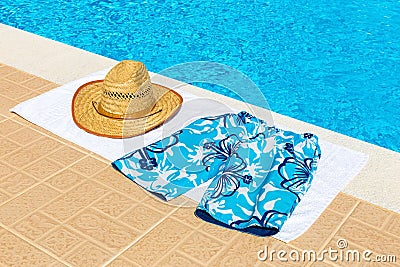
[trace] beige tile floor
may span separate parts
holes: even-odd
[[[107,161],[24,120],[7,110],[14,105],[56,87],[55,84],[0,63],[0,266],[175,266],[366,266],[366,262],[353,263],[327,260],[323,262],[304,261],[296,262],[283,262],[276,259],[262,262],[257,257],[257,252],[265,248],[290,251],[314,250],[319,252],[330,247],[337,249],[337,241],[344,238],[348,243],[348,249],[371,250],[374,255],[397,255],[397,263],[371,263],[367,266],[400,266],[400,215],[343,193],[339,194],[330,206],[305,234],[292,242],[285,244],[273,238],[259,238],[218,227],[199,220],[193,214],[193,209],[167,205],[155,200],[131,182],[113,170]]]

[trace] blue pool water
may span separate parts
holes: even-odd
[[[268,1],[196,0],[192,1],[162,0],[133,1],[125,0],[71,0],[61,1],[39,0],[2,0],[0,4],[0,22],[118,60],[129,58],[143,61],[151,71],[157,72],[178,63],[194,61],[210,61],[222,63],[237,69],[251,78],[264,93],[272,110],[293,117],[400,152],[400,1],[377,0],[297,1],[278,0]],[[214,91],[230,96],[238,97],[225,88],[212,87]]]

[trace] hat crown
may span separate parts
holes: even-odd
[[[75,123],[82,129],[88,132],[96,135],[114,138],[125,138],[139,135],[149,131],[162,124],[178,110],[182,102],[182,97],[177,93],[172,90],[161,85],[151,83],[149,75],[145,67],[142,63],[133,61],[125,61],[118,64],[112,68],[103,80],[99,80],[91,81],[80,86],[73,96],[72,103],[72,116]]]
[[[144,83],[150,78],[147,70],[144,64],[141,62],[129,60],[125,60],[120,62],[109,71],[106,76],[104,82],[109,86],[113,87],[113,85],[118,87],[126,85],[130,87],[130,92],[134,92],[134,91],[139,89],[140,86]]]
[[[112,117],[123,117],[127,115],[132,115],[143,116],[151,110],[155,104],[150,77],[144,64],[138,61],[124,60],[119,63],[108,72],[104,80],[103,93],[99,105],[99,109],[102,114]]]

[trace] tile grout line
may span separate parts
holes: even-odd
[[[288,243],[284,243],[293,249],[299,251],[303,251],[304,249],[294,245],[295,244],[290,243],[291,241],[289,241]],[[277,239],[275,239],[279,241],[281,240]],[[295,239],[293,240],[292,241],[297,240]],[[302,236],[297,237],[299,238]]]
[[[227,250],[228,247],[232,247],[230,246],[237,240],[235,239],[239,239],[239,232],[235,237],[230,240],[225,244],[226,248],[217,252],[213,257],[214,258],[207,263],[209,264],[213,264],[218,257],[220,255]]]
[[[32,210],[28,213],[15,221],[10,225],[15,225],[20,222],[25,218],[30,216],[36,212],[40,212],[49,217],[57,222],[62,223],[62,221],[57,220],[59,219],[54,218],[50,215],[47,213],[40,210],[43,206],[44,207],[56,199],[57,199],[63,194],[59,194],[58,196],[54,198],[43,204],[37,208],[33,210]],[[80,183],[76,185],[72,188],[69,191],[75,188],[78,188],[83,182]],[[1,224],[5,225],[1,222],[0,221],[0,226]],[[9,227],[12,228],[11,226]]]
[[[39,212],[50,218],[59,224],[59,226],[62,226],[66,228],[75,233],[77,233],[81,236],[85,237],[85,238],[82,243],[86,241],[90,241],[111,254],[114,254],[114,252],[110,251],[110,249],[104,246],[104,244],[97,240],[86,234],[81,232],[80,230],[76,229],[66,223],[72,219],[70,218],[64,221],[61,221],[46,213],[39,209],[49,204],[51,200],[47,202],[41,206],[24,216],[20,219],[13,223],[12,225],[14,225],[19,222],[23,219],[31,215],[36,212]],[[75,216],[83,212],[84,209],[90,207],[98,199],[94,200],[86,206],[81,209],[72,216]],[[8,231],[14,233],[13,228],[4,225],[0,222],[0,226],[3,225],[3,226],[2,227]],[[84,183],[84,181],[65,192],[66,193],[75,188],[79,187],[80,184]],[[38,244],[30,242],[29,243],[34,246],[38,245]],[[71,252],[66,255],[69,255],[73,252]],[[25,237],[23,239],[26,241]],[[68,264],[68,266],[72,266],[70,265]],[[43,249],[47,250],[46,248]],[[63,259],[62,262],[64,263]],[[19,233],[18,236],[20,236]],[[57,259],[59,259],[58,256]],[[60,196],[56,197],[57,198]]]
[[[95,202],[96,202],[97,198],[87,205],[87,206],[83,207],[72,215],[73,216],[66,219],[66,220],[62,221],[45,212],[46,211],[39,210],[40,208],[34,211],[37,211],[41,213],[55,221],[59,224],[58,228],[59,227],[61,226],[71,231],[80,236],[85,238],[81,244],[86,242],[88,241],[93,243],[105,250],[111,254],[113,254],[113,251],[106,247],[103,243],[99,241],[79,230],[68,224],[68,222],[75,218],[77,216],[83,213],[85,209],[90,208],[94,209],[94,208],[90,206]],[[71,190],[80,186],[80,183],[73,188]],[[74,251],[70,251],[70,252],[65,255],[72,255],[70,254]],[[74,247],[76,249],[79,245],[78,245]],[[47,202],[46,204],[42,206],[42,207],[48,204]],[[81,184],[84,183],[83,181]]]
[[[40,134],[36,139],[30,140],[29,140],[25,143],[21,144],[16,141],[13,139],[12,138],[16,133],[21,131],[23,130],[27,130],[36,131],[29,127],[26,127],[22,126],[21,128],[14,131],[5,135],[4,137],[8,140],[13,142],[17,144],[22,147],[24,147],[28,145],[32,144],[36,141],[42,138],[41,133]],[[11,119],[8,120],[12,121]],[[15,121],[12,122],[16,123]]]
[[[40,237],[33,240],[35,243],[43,247],[47,250],[48,250],[45,246],[41,245],[40,245],[39,241],[40,243],[46,235],[53,233],[62,228],[65,228],[70,231],[79,236],[80,238],[84,236],[79,233],[74,229],[68,226],[69,225],[64,225],[63,223],[56,219],[52,218],[53,220],[57,222],[57,226],[52,228],[52,229],[43,234]],[[88,241],[87,239],[82,239],[82,241],[77,244],[73,246],[73,251],[77,249],[76,248]],[[64,252],[63,256],[68,255],[72,252],[70,250],[70,252],[66,254]],[[42,212],[40,213],[43,214],[48,217],[50,217],[48,215]],[[67,262],[69,261],[64,260]],[[70,265],[72,264],[67,263]],[[59,258],[63,259],[60,257],[59,257]]]
[[[20,70],[18,70],[18,71],[8,75],[1,77],[0,78],[6,79],[6,80],[22,86],[24,86],[28,89],[33,90],[35,90],[30,88],[22,84],[33,80],[37,77],[35,75],[24,72]],[[8,77],[12,75],[17,73],[19,72],[23,74],[27,74],[31,76],[33,76],[29,78],[20,82],[15,81],[10,79],[10,78]]]
[[[198,230],[206,236],[213,239],[217,239],[211,234],[210,234],[202,229],[201,230],[202,226],[200,226],[195,229]],[[232,240],[236,239],[241,233],[239,231],[238,233],[234,233],[234,235],[231,240],[225,241],[221,241],[225,244],[229,243]],[[237,232],[238,231],[231,229],[227,229],[233,232]],[[205,223],[209,224],[211,223],[207,222]],[[278,240],[278,241],[280,240],[276,239],[274,240]],[[219,238],[218,240],[220,240]]]
[[[15,85],[21,86],[22,87],[32,92],[36,90],[31,88],[30,88],[23,83],[25,83],[29,81],[31,81],[35,79],[36,77],[34,76],[26,80],[21,82],[17,82],[10,79],[8,77],[14,74],[18,73],[18,71],[11,74],[4,76],[1,78],[0,79],[2,79]],[[21,97],[20,95],[19,99]],[[43,87],[42,85],[41,87]]]
[[[55,175],[51,175],[51,176],[36,184],[28,188],[17,195],[10,200],[12,200],[25,193],[35,187],[43,184],[44,185],[56,190],[56,191],[60,193],[58,196],[41,205],[41,206],[31,211],[11,224],[11,225],[15,225],[15,224],[20,222],[20,221],[36,212],[41,212],[45,215],[49,217],[59,223],[63,224],[63,222],[40,210],[40,209],[44,207],[56,199],[60,198],[61,195],[66,194],[71,191],[77,188],[82,184],[88,181],[88,179],[86,178],[66,191],[64,192],[60,192],[60,190],[54,187],[47,183],[46,184],[47,180],[51,179]],[[89,205],[93,204],[97,199],[92,201]],[[1,206],[9,202],[9,200],[5,202],[4,202]],[[99,182],[93,181],[91,181],[97,183]],[[0,225],[2,224],[0,221]],[[71,165],[74,164],[73,162]]]
[[[7,118],[12,121],[37,132],[41,134],[45,137],[47,137],[62,144],[85,154],[93,157],[92,152],[95,156],[96,154],[96,159],[100,160],[106,163],[110,163],[111,162],[107,160],[93,152],[61,137],[56,134],[37,125],[31,122],[24,119],[25,123],[21,122],[13,117]],[[33,127],[25,122],[28,122],[36,126],[36,127]],[[16,114],[19,118],[23,119],[23,118]],[[41,129],[36,129],[37,126]],[[50,132],[52,134],[47,133],[46,131]],[[14,114],[15,113],[10,112],[10,113]],[[13,133],[16,132],[15,130]],[[56,135],[54,136],[51,135]]]
[[[57,171],[53,173],[47,177],[43,179],[37,180],[39,179],[35,177],[30,174],[23,169],[17,170],[17,174],[19,172],[29,176],[30,177],[31,177],[38,182],[36,183],[35,183],[29,187],[28,187],[17,194],[14,195],[10,198],[1,204],[0,206],[2,206],[13,200],[39,185],[44,185],[54,189],[62,194],[65,192],[60,192],[60,190],[56,188],[55,188],[47,183],[46,182],[58,174],[64,171],[69,168],[74,164],[87,157],[86,155],[85,157],[76,161],[65,167],[64,167]],[[27,165],[26,165],[22,168],[25,168],[31,166],[39,161],[44,158],[46,157],[44,155],[36,160]],[[71,190],[67,190],[67,192],[69,191]]]
[[[367,223],[365,223],[365,222],[355,218],[351,218],[351,220],[355,220],[357,222],[361,224],[369,227],[382,233],[390,236],[400,240],[400,236],[396,235],[386,231],[386,230],[378,228],[378,227],[371,225]]]
[[[17,194],[13,194],[13,196],[2,203],[0,206],[6,205],[8,203],[14,200],[20,196],[24,194],[30,190],[42,184],[44,182],[40,181],[39,181],[31,176],[32,175],[28,175],[28,176],[33,178],[33,179],[38,182],[26,188]],[[28,174],[27,173],[21,170],[20,171],[21,173],[26,174]],[[58,189],[57,191],[59,191]]]
[[[59,220],[55,219],[57,221],[61,223],[62,226],[74,232],[78,232],[80,235],[86,238],[84,241],[90,241],[103,249],[107,250],[111,254],[114,256],[116,255],[115,252],[106,247],[103,243],[84,233],[68,224],[66,223],[72,219],[68,219],[64,222],[61,222]],[[122,214],[119,216],[115,218],[92,206],[98,199],[95,200],[88,205],[74,214],[74,217],[75,215],[83,213],[83,209],[90,208],[96,211],[105,216],[111,220],[132,230],[136,232],[136,233],[140,233],[140,230],[137,229],[123,222],[117,220]],[[135,206],[137,206],[143,202],[146,198],[136,203]],[[165,219],[169,217],[168,213],[164,218],[160,219],[160,221]],[[141,239],[141,235],[137,235],[139,236],[133,240],[136,240],[137,238]],[[72,251],[67,254],[68,255],[72,255]],[[143,232],[147,235],[147,230]],[[117,254],[119,254],[118,251]]]
[[[110,163],[111,162],[98,155],[92,152],[88,151],[84,148],[79,146],[79,145],[72,146],[71,144],[66,143],[64,139],[58,136],[54,137],[43,131],[43,132],[37,129],[31,127],[27,124],[23,124],[23,123],[18,121],[12,117],[8,118],[5,119],[9,119],[21,125],[25,126],[46,136],[63,144],[68,146],[81,152],[87,153],[89,152],[94,154],[91,156],[106,163]],[[7,78],[7,76],[14,74],[17,72],[23,72],[21,73],[31,74],[17,69],[14,69],[16,70],[12,73],[3,76],[3,78]],[[45,87],[53,84],[57,86],[62,86],[51,81],[45,80],[50,83],[41,87]],[[32,77],[27,80],[23,82],[26,82],[32,80],[36,78],[36,76]],[[24,86],[25,85],[6,79],[9,81],[19,85]],[[353,196],[346,193],[343,193],[349,196],[358,200],[358,199]],[[32,91],[36,91],[36,89],[32,89],[27,87],[26,88]],[[392,213],[394,213],[394,212],[390,210],[386,210]],[[10,100],[15,101],[14,99],[10,99]],[[368,203],[372,204],[372,203],[365,201]],[[381,208],[383,207],[377,206]],[[6,66],[8,65],[3,65]]]
[[[11,101],[14,102],[16,103],[13,105],[17,105],[21,102],[18,102],[18,99],[22,99],[21,98],[26,96],[31,93],[33,92],[28,92],[30,93],[23,94],[19,96],[19,97],[15,99],[3,94],[0,94],[0,97],[6,98],[6,99]],[[13,112],[9,112],[9,110],[8,109],[6,112],[11,113]],[[24,102],[23,100],[22,102]]]
[[[24,129],[25,127],[19,123],[11,119],[12,118],[5,117],[5,120],[0,122],[3,123],[6,121],[11,121],[13,123],[17,124],[19,128],[11,132],[6,133],[8,134],[3,135],[3,137],[8,139],[8,137],[14,134],[22,129]],[[27,127],[25,128],[31,129],[32,128]],[[10,140],[14,142],[16,141]]]
[[[119,220],[123,217],[129,214],[130,210],[133,209],[134,209],[141,205],[139,204],[144,204],[144,202],[147,198],[147,196],[141,200],[138,200],[140,201],[130,198],[128,199],[135,201],[136,203],[132,205],[126,210],[122,212],[116,217],[115,218]],[[152,208],[150,209],[154,210],[154,208],[148,207],[146,204],[145,207]],[[126,197],[125,194],[124,196]],[[117,193],[119,193],[118,191]]]
[[[191,225],[178,218],[172,218],[170,219],[176,220],[181,223],[187,226],[192,230],[191,234],[190,234],[178,242],[177,243],[176,245],[171,248],[169,252],[171,252],[175,249],[177,248],[189,238],[195,232],[206,233],[202,230],[201,229],[202,225],[194,226]],[[188,257],[192,260],[201,265],[204,266],[203,263],[182,251],[176,251],[185,257],[188,258]],[[167,257],[170,253],[167,253],[152,265],[153,266],[157,267],[160,262]],[[227,242],[224,242],[214,237],[212,237],[212,239],[216,239],[224,245],[227,245],[235,239],[236,239],[237,234],[233,239]],[[209,263],[211,263],[215,260],[214,258],[218,255],[218,251],[217,254],[213,256]],[[210,237],[212,235],[206,234],[207,237]]]
[[[80,237],[83,237],[83,242],[79,243],[81,244],[75,246],[73,250],[65,254],[66,257],[73,255],[76,251],[78,247],[82,246],[82,244],[87,243],[91,243],[108,252],[112,255],[114,255],[118,249],[114,249],[107,247],[104,242],[97,240],[91,236],[75,228],[69,224],[68,223],[68,222],[75,217],[67,219],[65,222],[61,222],[60,225],[65,228],[76,234],[79,234]],[[83,213],[83,212],[86,208],[90,208],[87,206],[75,213],[74,216],[78,216]]]
[[[56,173],[58,173],[63,171],[63,170],[68,168],[69,166],[74,164],[79,161],[84,159],[85,158],[90,157],[87,155],[77,161],[74,162],[69,165],[61,170]],[[52,175],[38,184],[36,184],[36,186],[40,184],[45,182],[54,176],[56,174]],[[356,206],[363,200],[359,201],[351,211],[348,216],[345,217],[348,218],[354,210],[356,207]],[[115,192],[121,193],[120,192],[114,189],[114,188],[110,188]],[[100,184],[104,185],[101,181]],[[189,225],[184,222],[183,223],[187,225]],[[24,172],[26,171],[22,171],[20,172]],[[125,195],[126,196],[124,192],[123,195]],[[182,222],[181,220],[178,221]],[[101,171],[100,169],[99,173]],[[95,176],[95,175],[96,174],[92,175]],[[58,188],[57,191],[59,191]],[[150,208],[154,209],[151,207],[150,207]],[[91,178],[86,178],[89,179]],[[48,203],[44,204],[45,205]],[[163,219],[164,220],[167,218]],[[147,204],[146,206],[148,206]],[[24,217],[26,217],[25,215]],[[375,226],[374,228],[376,228]],[[395,237],[397,237],[396,235]],[[30,164],[29,165],[30,167]]]
[[[145,203],[145,201],[147,198],[144,199],[140,201],[139,201],[132,206],[128,209],[122,213],[117,217],[114,219],[121,220],[125,215],[129,214],[131,209],[134,209],[141,206],[157,212],[164,215],[160,219],[158,220],[163,220],[164,218],[169,216],[169,213],[165,215],[161,212],[153,207]],[[140,230],[131,226],[127,223],[123,221],[120,221],[118,222],[129,227],[135,230],[140,231]],[[107,214],[102,211],[101,212],[105,214]],[[93,208],[97,210],[99,209],[95,208]],[[108,213],[107,216],[109,216]]]
[[[115,217],[112,216],[97,208],[93,206],[92,205],[96,203],[98,201],[104,197],[102,196],[101,198],[97,199],[88,206],[89,207],[99,212],[113,220],[119,220],[130,212],[130,210],[142,205],[143,206],[159,213],[162,214],[162,212],[161,212],[150,205],[146,204],[145,201],[149,198],[148,196],[144,198],[141,200],[136,200],[131,198],[129,198],[135,202],[135,203],[126,210],[124,211],[119,215]],[[126,223],[122,221],[118,221],[118,223],[120,223],[128,227],[128,228],[132,228],[133,230],[140,231],[139,229],[133,227]],[[103,196],[109,195],[112,193],[120,193],[119,192],[112,192],[108,192]],[[168,214],[164,215],[165,216],[169,216],[169,212]]]
[[[1,156],[0,160],[4,158],[6,157],[3,157],[7,155],[9,156],[10,154],[23,149],[26,148],[27,148],[28,145],[32,145],[37,142],[43,139],[46,139],[43,137],[41,137],[34,141],[33,143],[33,141],[25,145],[21,145],[12,140],[6,139],[18,145],[19,147],[13,151],[7,154]],[[18,168],[22,169],[32,165],[42,159],[48,156],[49,155],[42,155],[27,164],[20,166],[21,167],[11,165],[3,160],[3,162],[12,167],[15,169]],[[15,130],[14,134],[16,132]]]
[[[230,245],[235,239],[239,238],[239,233],[235,233],[234,237],[230,240],[225,242],[209,234],[200,228],[205,224],[194,227],[191,225],[178,218],[172,218],[189,227],[194,230],[194,231],[182,240],[177,243],[177,245],[175,245],[171,251],[175,248],[176,248],[185,241],[192,235],[193,235],[193,232],[198,232],[205,235],[205,236],[218,241],[222,243],[224,247]],[[187,258],[189,257],[190,259],[203,266],[204,266],[202,262],[201,262],[197,259],[191,256],[186,253],[181,251],[176,251],[178,252]],[[211,264],[216,259],[218,255],[222,253],[225,250],[220,250],[222,251],[219,251],[213,256],[212,257],[207,264]],[[157,263],[161,262],[162,260],[168,256],[168,252],[166,255],[153,264],[153,266],[157,267]],[[204,223],[202,220],[200,223]],[[194,216],[194,214],[191,215]],[[207,266],[209,265],[204,265]]]
[[[123,196],[129,199],[134,201],[136,203],[135,205],[139,204],[143,202],[148,198],[154,197],[150,193],[139,187],[138,188],[138,189],[143,190],[145,194],[144,198],[140,199],[136,199],[130,195],[125,192],[119,190],[110,185],[107,184],[100,180],[93,179],[95,176],[104,170],[110,167],[111,166],[108,166],[100,170],[88,178],[85,179],[92,181],[93,181],[101,185],[107,189],[107,193],[115,193]],[[158,212],[160,212],[158,210],[151,206],[145,203],[142,203],[146,206]],[[117,216],[118,220],[119,218],[127,213],[127,211],[123,211],[119,216]],[[137,186],[133,181],[132,183],[133,186]],[[122,179],[128,179],[122,176],[121,176]],[[98,200],[97,198],[96,201]],[[173,205],[168,205],[171,206]]]
[[[163,222],[178,209],[180,208],[178,207],[177,207],[170,212],[162,219],[140,235],[129,244],[110,259],[103,264],[102,266],[104,267],[111,263],[113,261],[120,256],[125,252],[131,247],[138,242],[154,229]]]
[[[323,249],[327,246],[332,239],[337,233],[339,230],[350,217],[351,215],[357,207],[361,202],[359,199],[348,213],[342,220],[341,222],[332,232],[327,238],[325,242],[322,244],[320,248],[317,252],[319,254],[321,253]],[[306,265],[308,267],[312,265],[312,263],[310,263]]]
[[[7,199],[11,197],[9,193],[1,188],[0,189],[0,194],[4,194],[7,198]],[[2,200],[4,201],[0,201],[0,208],[3,204],[4,203],[8,200]]]
[[[0,78],[5,78],[9,81],[11,81],[19,85],[22,85],[26,87],[24,84],[35,79],[39,79],[44,81],[50,84],[54,84],[58,85],[58,84],[54,82],[49,80],[42,77],[40,77],[34,74],[17,68],[9,65],[3,64],[3,66],[0,66],[0,68],[5,67],[11,69],[15,70],[14,71],[5,75],[1,76]],[[22,81],[15,81],[8,78],[9,76],[19,74],[31,76],[31,77]],[[28,87],[27,86],[28,89],[33,90],[35,90]]]
[[[95,207],[91,206],[84,207],[86,208],[90,208],[101,214],[109,219],[114,222],[118,222],[116,223],[119,224],[129,229],[134,231],[135,232],[140,233],[140,230],[131,226],[125,222],[123,221],[119,221],[119,217],[113,217],[99,209]],[[138,203],[133,206],[133,207],[137,207],[139,203]],[[92,202],[91,205],[95,203],[96,202]]]
[[[354,212],[354,208],[353,208],[346,218],[342,222],[337,230],[335,230],[337,233],[338,229],[340,229],[347,219],[351,216],[352,212]],[[391,214],[390,216],[388,216],[384,224],[388,224],[388,218],[392,216]],[[358,206],[360,202],[359,202],[354,205],[354,206]],[[50,136],[52,138],[60,142],[59,140],[54,138]],[[114,191],[118,191],[116,189],[112,188]],[[69,148],[70,146],[71,148],[71,146],[67,144]],[[103,185],[105,184],[98,182]],[[46,182],[48,179],[50,178],[46,179]],[[366,202],[370,204],[372,203]],[[28,128],[32,129],[31,127]],[[46,134],[44,134],[44,135],[48,135]],[[118,193],[120,193],[119,190]],[[41,131],[40,133],[42,133],[43,134]],[[357,218],[356,220],[358,221]],[[51,177],[53,177],[52,175]],[[363,201],[362,199],[361,201]],[[331,236],[330,238],[332,238]],[[125,193],[124,194],[125,196]]]
[[[17,129],[19,130],[14,131],[11,133],[3,137],[3,140],[6,140],[18,146],[18,148],[10,152],[9,152],[6,154],[1,155],[1,158],[5,158],[5,156],[6,156],[21,148],[23,148],[25,145],[22,145],[17,142],[13,140],[8,137],[9,135],[14,134],[22,129]],[[33,141],[27,144],[26,145],[28,145],[32,143],[33,143]]]
[[[379,209],[391,214],[392,215],[400,215],[400,213],[397,212],[386,208],[381,206],[365,200],[354,196],[349,194],[342,191],[340,191],[341,193],[346,195],[346,196],[350,197],[355,200],[358,201],[365,203],[369,205],[371,205]]]
[[[7,231],[13,234],[22,240],[26,242],[35,248],[39,250],[52,258],[57,260],[63,263],[68,266],[73,267],[72,265],[60,258],[56,255],[50,251],[46,248],[26,238],[18,232],[13,230],[12,228],[8,229],[9,228],[0,222],[0,226],[4,228]]]
[[[2,178],[8,178],[15,175],[20,174],[22,174],[34,180],[36,182],[22,190],[17,193],[12,193],[12,195],[4,204],[5,204],[12,200],[13,200],[30,190],[39,185],[43,183],[34,176],[23,170],[17,170],[17,171],[7,175]],[[7,190],[6,192],[9,194],[10,194]],[[3,204],[1,205],[0,205],[1,207]],[[4,188],[3,190],[5,191]],[[58,189],[57,191],[59,191]]]
[[[61,85],[47,80],[45,80],[49,82],[48,84],[40,87],[41,88],[35,89],[31,89],[37,92],[40,92],[42,94],[49,91],[57,88],[63,86]],[[44,89],[45,87],[46,91],[40,91]]]
[[[381,225],[380,230],[383,230],[381,231],[387,232],[388,227],[390,226],[390,222],[395,218],[395,215],[393,214],[391,214],[388,216],[387,217],[383,224]],[[400,232],[399,234],[399,239],[400,237]]]
[[[120,191],[119,190],[114,188],[111,186],[107,185],[101,181],[96,180],[92,180],[95,182],[100,184],[106,188],[108,190],[107,193],[114,193],[123,195],[125,197],[138,203],[141,203],[147,196],[144,198],[140,200],[135,199],[133,198],[129,195],[124,192]],[[122,212],[120,216],[116,217],[118,218],[123,214],[127,213],[126,212]],[[93,177],[89,178],[85,178],[91,181]]]
[[[158,260],[150,266],[157,267],[160,265],[156,265],[159,263],[169,255],[170,255],[172,251],[177,248],[189,238],[197,229],[198,228],[195,228],[191,227],[192,230],[190,234],[177,242],[169,251]],[[195,262],[201,264],[199,265],[204,265],[198,261],[198,260],[183,252],[179,251],[176,252],[178,252],[187,258],[189,256],[190,259]]]

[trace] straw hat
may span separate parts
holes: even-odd
[[[182,102],[182,98],[178,93],[158,84],[151,83],[147,69],[143,63],[129,60],[124,60],[119,63],[109,71],[104,80],[93,81],[85,84],[79,87],[74,96],[72,102],[72,114],[74,122],[81,128],[86,131],[96,135],[114,138],[125,138],[140,135],[158,126],[164,122],[178,111]]]

